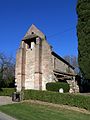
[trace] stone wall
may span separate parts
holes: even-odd
[[[25,89],[34,89],[34,83],[35,75],[34,77],[35,71],[35,47],[31,50],[32,49],[27,49],[26,52],[26,58],[25,71]]]
[[[22,77],[22,49],[18,49],[16,57],[16,61],[15,74],[15,82],[17,87],[17,91],[21,91],[22,83],[21,85]]]
[[[59,71],[67,73],[68,72],[74,73],[74,70],[73,69],[68,66],[70,65],[68,65],[58,58],[53,55],[52,54],[53,60],[53,69],[55,70],[59,70]]]
[[[28,30],[24,37],[26,37],[32,34],[33,33],[34,35],[34,33],[41,38],[45,38],[45,36],[40,30],[35,27],[35,25],[31,24],[33,25],[29,28],[31,29],[28,29]]]
[[[42,63],[42,41],[40,37],[37,37],[36,39],[35,52],[35,76],[34,85],[34,89],[39,90],[43,89],[42,88],[42,69],[41,71],[42,67],[41,69]]]
[[[46,83],[48,82],[52,82],[53,80],[53,62],[52,58],[51,49],[50,45],[48,44],[46,40],[42,40],[42,90],[46,90]]]
[[[75,80],[75,76],[71,79],[73,80],[66,80],[70,87],[69,93],[78,93],[79,91],[79,86],[78,86],[76,81]]]

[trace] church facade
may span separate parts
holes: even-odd
[[[19,49],[17,50],[16,59],[15,77],[16,87],[17,91],[21,91],[23,88],[26,89],[44,90],[46,90],[46,83],[50,82],[54,82],[59,81],[59,82],[63,81],[67,81],[69,83],[70,87],[70,92],[77,92],[79,91],[78,86],[75,80],[75,76],[76,76],[74,71],[74,67],[70,65],[70,64],[57,54],[53,51],[52,52],[52,48],[48,43],[44,34],[34,25],[32,25],[29,29],[24,37],[21,42]]]

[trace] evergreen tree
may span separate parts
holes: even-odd
[[[78,22],[77,27],[78,43],[78,60],[80,69],[82,74],[84,78],[85,79],[90,80],[90,0],[78,0],[77,7]]]

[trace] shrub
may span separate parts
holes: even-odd
[[[47,102],[49,102],[57,104],[62,104],[67,105],[74,106],[87,109],[88,110],[90,110],[90,96],[77,95],[73,94],[65,93],[62,94],[57,92],[45,91],[31,90],[25,90],[24,93],[24,99],[26,100],[30,99],[35,100],[39,100]]]
[[[3,88],[1,89],[0,90],[0,96],[12,96],[12,93],[15,92],[15,88]]]
[[[52,82],[51,83],[47,83],[46,85],[46,89],[49,91],[54,91],[58,92],[60,88],[63,88],[64,92],[69,92],[70,87],[68,83],[62,82],[54,82],[56,83]]]

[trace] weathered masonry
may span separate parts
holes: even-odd
[[[16,65],[15,76],[15,80],[17,88],[17,91],[21,91],[22,88],[27,89],[45,90],[46,90],[46,83],[48,82],[63,81],[67,81],[70,85],[70,92],[78,92],[78,90],[79,90],[76,82],[75,81],[75,75],[73,66],[72,66],[61,57],[54,52],[53,52],[51,47],[48,43],[44,34],[33,25],[32,25],[24,37],[21,42],[20,47],[17,52],[16,59]]]

